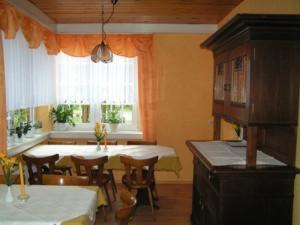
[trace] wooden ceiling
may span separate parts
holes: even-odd
[[[236,6],[243,0],[119,0],[116,6],[115,14],[109,23],[157,23],[180,24],[213,24],[217,23]],[[28,0],[36,6],[57,23],[61,24],[66,23],[99,23],[101,20],[101,2],[104,1],[105,11],[108,15],[111,9],[111,0]]]

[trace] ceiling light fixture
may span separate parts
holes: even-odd
[[[113,53],[108,44],[107,42],[106,44],[106,38],[107,36],[104,29],[105,24],[109,22],[113,15],[114,14],[115,6],[116,5],[118,0],[111,0],[112,6],[113,6],[112,11],[109,17],[105,20],[104,19],[104,0],[102,0],[102,39],[101,43],[96,45],[92,51],[91,55],[91,59],[94,63],[98,63],[100,61],[105,63],[109,63],[112,62],[113,58]]]

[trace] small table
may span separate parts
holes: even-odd
[[[93,224],[96,218],[97,202],[97,192],[82,187],[70,186],[56,186],[38,185],[26,186],[26,191],[30,197],[26,203],[22,203],[17,200],[17,196],[19,195],[19,185],[12,185],[12,192],[15,200],[11,203],[5,203],[4,200],[7,188],[6,185],[0,185],[0,224],[11,225],[58,225],[66,222],[75,221],[71,224],[81,224],[76,222],[81,217],[85,217]]]

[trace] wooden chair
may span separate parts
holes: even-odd
[[[156,140],[154,141],[148,141],[134,140],[129,140],[128,142],[127,140],[127,145],[157,145],[157,141]]]
[[[133,218],[134,213],[137,202],[136,198],[133,196],[131,192],[124,190],[123,190],[120,195],[120,198],[122,202],[123,206],[122,208],[118,209],[115,213],[115,217],[118,222],[119,220],[119,225],[129,225]]]
[[[87,176],[89,179],[89,185],[95,185],[95,184],[102,188],[103,187],[105,192],[110,209],[112,209],[111,201],[110,198],[107,186],[108,182],[110,182],[110,175],[108,174],[103,173],[104,168],[104,164],[108,161],[108,157],[106,156],[101,157],[92,159],[87,159],[80,157],[75,156],[71,156],[71,158],[76,168],[77,177],[78,176]],[[84,171],[81,169],[84,168]]]
[[[36,157],[30,156],[23,154],[22,157],[23,159],[26,163],[28,169],[29,177],[29,183],[32,184],[42,184],[42,174],[58,174],[58,173],[55,169],[55,162],[59,159],[59,155],[57,154],[51,156],[43,157]],[[33,167],[35,166],[37,171],[35,172],[34,173]]]
[[[48,145],[76,145],[76,141],[68,140],[50,140],[52,139],[48,140]],[[55,169],[58,170],[62,171],[62,172],[65,176],[67,172],[68,172],[71,177],[72,175],[72,167],[70,166],[59,166],[55,165]]]
[[[120,160],[124,165],[126,172],[122,179],[123,184],[127,187],[130,192],[132,188],[133,189],[147,189],[148,193],[148,197],[150,202],[152,213],[154,208],[153,203],[153,199],[152,190],[154,182],[154,166],[155,164],[158,160],[158,156],[153,157],[151,158],[140,160],[133,159],[132,157],[124,156],[120,155]],[[149,168],[146,171],[145,168]]]
[[[20,184],[20,176],[18,175],[12,175],[12,180],[13,184]],[[0,184],[5,184],[5,180],[4,175],[0,175]]]
[[[89,179],[88,177],[80,176],[72,176],[54,175],[43,175],[43,184],[46,185],[62,185],[81,186],[88,186],[89,184]]]
[[[114,175],[112,170],[110,169],[108,170],[107,170],[111,178],[111,185],[112,185],[114,201],[116,201],[116,198],[117,188]],[[117,140],[108,140],[107,143],[107,145],[117,145]],[[97,145],[97,141],[93,140],[88,140],[87,143],[87,145]],[[104,145],[104,141],[101,141],[100,144],[103,145]]]
[[[76,145],[76,141],[72,140],[50,140],[52,139],[48,140],[48,145]]]
[[[155,140],[156,141],[151,141],[135,140],[129,140],[128,142],[127,140],[127,145],[157,145],[157,141]],[[158,193],[156,187],[156,180],[154,175],[154,181],[153,188],[152,192],[153,190],[153,196],[155,200],[156,200],[160,199],[158,197]]]

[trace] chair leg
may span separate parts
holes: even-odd
[[[148,195],[151,207],[152,213],[154,212],[153,201],[151,189],[150,187],[147,188],[148,192]]]
[[[113,195],[114,201],[116,201],[116,197],[117,189],[114,176],[113,173],[113,171],[112,170],[108,170],[110,176],[112,188]]]
[[[159,200],[158,193],[156,186],[156,184],[155,177],[153,183],[152,187],[151,187],[154,200],[157,201]]]
[[[105,206],[103,204],[102,208],[104,220],[105,223],[107,220],[107,214]]]
[[[112,210],[112,205],[109,194],[107,186],[107,184],[104,184],[103,186],[104,188],[108,203],[110,210]]]
[[[68,168],[68,172],[71,177],[72,175],[72,169],[70,168]]]

